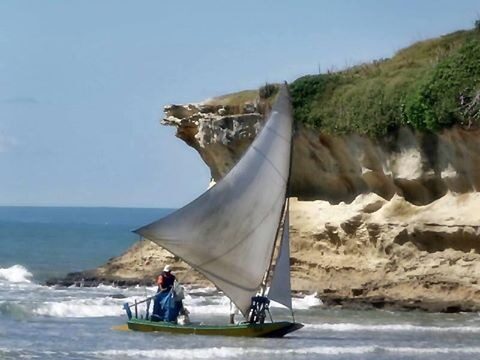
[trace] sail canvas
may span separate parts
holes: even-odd
[[[291,309],[292,309],[291,291],[290,272],[290,257],[289,234],[289,217],[288,204],[283,227],[280,248],[272,278],[270,288],[268,294],[269,298]]]
[[[272,251],[284,204],[289,173],[292,129],[292,113],[286,87],[282,86],[265,125],[244,155],[228,174],[213,187],[189,204],[170,215],[134,231],[142,236],[153,241],[182,259],[209,279],[233,301],[244,315],[248,313],[251,297],[255,295],[269,266]]]

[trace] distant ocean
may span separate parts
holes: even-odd
[[[113,326],[123,324],[126,319],[121,304],[155,293],[155,289],[142,287],[121,288],[101,285],[95,288],[57,288],[42,285],[47,278],[102,265],[111,257],[119,255],[138,239],[130,230],[168,214],[172,210],[166,209],[0,207],[0,359],[253,359],[426,359],[431,360],[480,359],[480,318],[478,314],[430,314],[418,312],[358,311],[322,308],[321,303],[314,294],[294,299],[296,320],[304,323],[306,327],[282,339],[251,339],[151,334],[112,330]],[[187,291],[186,304],[195,320],[217,323],[227,322],[229,301],[214,289],[196,289]],[[275,306],[272,313],[276,319],[289,319],[289,312]]]

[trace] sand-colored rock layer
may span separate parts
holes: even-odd
[[[294,278],[294,288],[316,291],[328,302],[375,301],[383,306],[383,302],[396,302],[406,306],[448,311],[457,308],[466,310],[479,309],[480,303],[480,227],[478,221],[480,210],[480,193],[456,194],[449,193],[428,205],[416,206],[395,195],[389,202],[372,193],[358,196],[351,204],[342,203],[333,205],[325,201],[293,201],[291,206],[292,214],[292,262]]]
[[[480,212],[480,193],[456,195],[449,193],[440,199],[428,205],[420,206],[412,205],[397,195],[389,202],[374,194],[360,195],[350,204],[342,203],[333,205],[326,201],[301,201],[291,198],[291,257],[293,290],[301,292],[317,293],[326,303],[362,306],[368,305],[402,307],[444,311],[471,310],[480,310],[480,227],[477,219]],[[208,281],[170,254],[146,239],[137,244],[120,257],[113,259],[90,275],[94,281],[116,281],[122,283],[152,282],[165,263],[171,263],[181,282],[199,285],[209,285]],[[89,280],[89,274],[83,274],[83,280]]]

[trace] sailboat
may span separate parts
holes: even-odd
[[[240,160],[223,179],[189,204],[166,217],[135,230],[137,234],[154,242],[180,258],[207,278],[233,302],[248,321],[239,324],[225,325],[182,325],[166,322],[153,322],[147,312],[144,317],[138,315],[138,306],[141,302],[124,306],[128,316],[127,326],[130,330],[166,332],[188,334],[266,337],[281,337],[304,326],[294,321],[273,321],[269,309],[270,299],[292,309],[290,277],[288,205],[287,190],[290,176],[293,116],[287,86],[281,85],[272,109],[264,126]]]

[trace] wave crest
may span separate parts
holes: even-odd
[[[306,328],[329,331],[344,332],[362,332],[366,331],[377,332],[445,332],[468,333],[480,333],[480,327],[476,326],[448,326],[444,327],[436,326],[424,326],[408,324],[390,324],[368,325],[352,323],[324,323],[322,324],[304,324]]]
[[[33,274],[27,270],[24,266],[16,264],[8,268],[0,268],[0,280],[4,280],[8,282],[15,283],[32,283],[31,279],[33,276]]]

